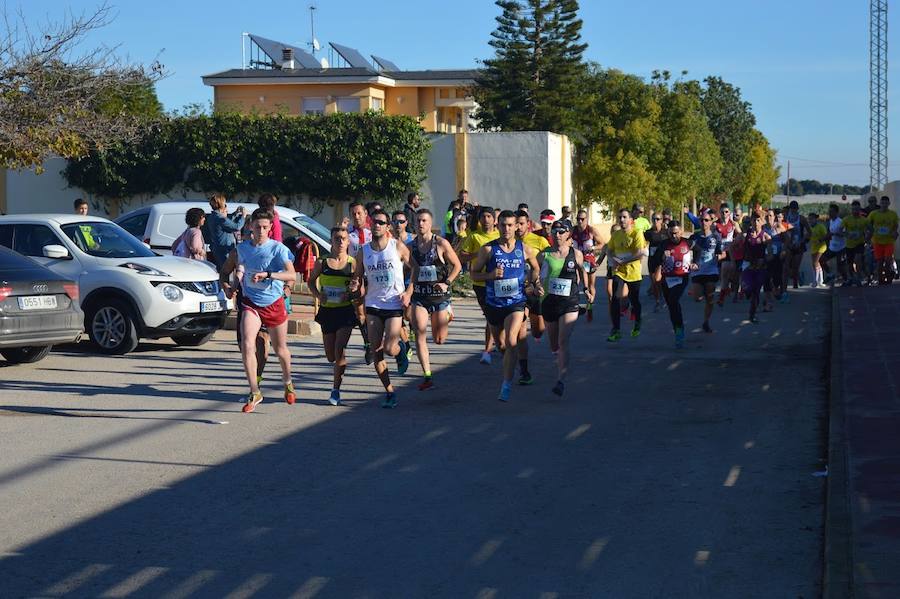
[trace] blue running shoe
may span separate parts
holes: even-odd
[[[498,399],[503,402],[508,402],[510,398],[511,390],[511,385],[509,382],[505,382],[501,385],[501,389],[499,394]]]
[[[398,402],[397,403],[396,392],[386,392],[385,397],[382,403],[382,408],[391,409],[396,407]]]
[[[680,349],[684,347],[685,335],[684,328],[680,327],[675,330],[675,346]]]
[[[334,406],[339,406],[341,403],[340,391],[336,389],[331,392],[329,399],[329,403]]]
[[[397,369],[398,375],[403,375],[407,372],[409,365],[409,357],[407,351],[406,343],[401,342],[400,353],[396,356],[397,365]]]

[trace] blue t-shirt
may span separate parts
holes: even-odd
[[[490,272],[496,269],[497,265],[502,265],[504,269],[503,280],[486,281],[486,302],[489,306],[501,308],[521,304],[527,301],[524,292],[525,270],[526,261],[524,247],[520,240],[516,240],[514,248],[511,252],[504,252],[498,239],[487,244],[491,251],[491,257],[487,264],[486,270]]]
[[[721,238],[717,231],[705,236],[701,231],[697,231],[691,236],[690,240],[695,253],[694,263],[698,265],[698,269],[692,272],[692,276],[713,275],[719,275],[718,255],[722,252],[722,245]]]
[[[255,273],[271,271],[280,272],[285,270],[284,263],[293,261],[293,257],[287,247],[281,243],[271,239],[259,246],[255,246],[250,240],[246,240],[237,245],[238,260],[245,270],[244,277],[241,283],[243,296],[258,307],[265,307],[271,305],[284,295],[284,284],[281,280],[265,279],[256,283],[252,282],[252,278]]]

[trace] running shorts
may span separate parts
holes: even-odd
[[[543,303],[540,297],[526,296],[526,305],[530,314],[542,316],[542,307]]]
[[[284,323],[288,318],[283,296],[279,298],[269,306],[261,307],[254,304],[245,297],[242,299],[241,310],[255,313],[260,318],[262,325],[268,328],[274,328]]]
[[[557,322],[563,314],[574,312],[578,313],[580,307],[576,298],[565,298],[553,296],[547,296],[542,303],[542,308],[544,320],[550,323]]]
[[[481,309],[482,313],[486,316],[486,286],[472,286],[475,293],[478,304]]]
[[[858,256],[863,254],[865,248],[864,244],[860,244],[860,245],[853,247],[846,246],[845,251],[845,255],[847,260],[852,261]]]
[[[885,244],[877,243],[873,243],[873,252],[875,260],[880,260],[889,259],[893,257],[894,253],[894,243]]]
[[[704,286],[710,284],[715,285],[719,280],[719,275],[697,275],[691,278],[692,283]]]
[[[412,299],[412,306],[424,308],[429,314],[431,314],[449,309],[451,305],[451,301],[447,300],[434,303],[428,300],[418,298],[414,295]]]
[[[489,324],[494,327],[503,327],[506,318],[510,315],[519,312],[524,313],[525,307],[525,302],[500,308],[488,305],[484,307],[486,319]]]
[[[752,292],[757,292],[762,288],[767,277],[767,271],[764,269],[758,269],[748,268],[743,271],[741,277],[742,287],[742,291],[749,296]]]
[[[403,309],[384,309],[372,307],[365,307],[365,313],[383,321],[393,318],[403,318]]]
[[[319,323],[322,329],[323,334],[332,334],[343,328],[354,327],[358,325],[355,308],[349,306],[331,307],[321,307],[315,316],[315,322]]]

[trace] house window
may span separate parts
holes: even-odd
[[[325,106],[326,102],[324,98],[302,98],[302,113],[305,115],[325,115]]]
[[[383,111],[384,107],[384,99],[372,97],[370,100],[370,109],[377,111]]]
[[[336,106],[337,112],[360,112],[360,101],[358,97],[338,97]]]

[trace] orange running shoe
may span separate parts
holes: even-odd
[[[290,405],[294,405],[296,400],[296,396],[294,388],[293,383],[288,383],[285,387],[284,396],[286,403]]]
[[[253,393],[251,392],[248,396],[245,404],[242,408],[242,413],[248,413],[253,412],[256,406],[263,401],[263,396],[261,392]]]

